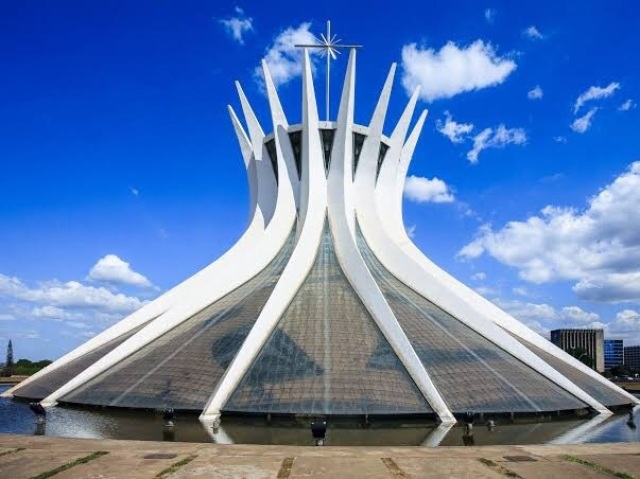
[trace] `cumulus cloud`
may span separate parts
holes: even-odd
[[[628,111],[636,107],[636,104],[631,99],[627,99],[618,109],[620,111]]]
[[[443,181],[436,177],[430,179],[412,175],[407,178],[404,187],[404,196],[408,199],[415,202],[422,203],[430,202],[437,203],[452,203],[455,199],[454,195],[448,185]]]
[[[555,142],[560,143],[567,143],[567,141],[568,141],[566,137],[559,135],[560,136],[556,136],[553,138]]]
[[[467,158],[470,163],[474,164],[478,162],[479,156],[482,151],[488,148],[504,148],[507,144],[521,145],[525,144],[528,139],[524,130],[520,128],[508,128],[502,124],[495,128],[487,128],[478,134],[473,139],[473,147],[467,154]]]
[[[544,207],[539,214],[530,217],[523,221],[512,221],[496,231],[487,225],[482,226],[476,238],[458,252],[461,257],[469,259],[477,258],[486,253],[502,263],[517,268],[522,279],[536,284],[560,280],[574,281],[573,292],[582,299],[603,302],[640,302],[640,222],[634,221],[640,208],[640,161],[631,164],[628,169],[594,196],[588,199],[588,205],[583,210],[553,206]]]
[[[598,109],[594,107],[581,117],[575,119],[571,125],[571,128],[573,131],[581,134],[586,132],[590,128],[592,120],[594,116]]]
[[[534,40],[539,40],[544,38],[544,37],[540,31],[534,26],[530,26],[523,31],[523,35],[527,38]]]
[[[311,44],[316,43],[315,36],[310,32],[311,22],[305,22],[295,28],[290,26],[282,32],[275,38],[273,43],[266,52],[264,58],[269,68],[271,75],[276,86],[284,84],[288,82],[302,73],[301,50],[295,47],[296,44]],[[258,80],[262,82],[262,71],[261,67],[256,67],[255,75]]]
[[[620,89],[620,84],[616,82],[611,82],[607,87],[592,86],[587,90],[578,96],[575,103],[574,108],[574,114],[578,112],[583,105],[590,101],[607,98],[614,94],[616,90]]]
[[[116,254],[108,254],[102,258],[94,265],[90,271],[88,278],[95,281],[117,284],[123,284],[132,285],[140,287],[149,287],[153,285],[146,277],[139,273],[132,270],[129,263],[121,259]]]
[[[64,283],[56,280],[42,283],[34,287],[30,287],[17,278],[0,274],[0,296],[11,298],[27,302],[40,304],[62,308],[93,308],[107,312],[129,313],[140,307],[145,303],[138,298],[119,293],[113,292],[103,287],[86,286],[76,281],[71,281]]]
[[[253,22],[252,18],[246,16],[244,12],[241,8],[237,7],[235,9],[235,15],[225,19],[220,19],[219,21],[223,26],[225,30],[234,40],[240,44],[244,44],[244,34],[253,30]]]
[[[544,93],[540,85],[537,85],[536,87],[529,91],[528,91],[527,95],[530,100],[542,99]]]
[[[600,320],[600,316],[596,313],[585,310],[578,306],[566,306],[559,308],[553,306],[546,303],[535,303],[518,300],[508,300],[494,299],[493,302],[501,308],[543,336],[548,337],[550,330],[562,328],[605,328],[608,326]]]
[[[454,121],[449,111],[445,111],[445,121],[439,120],[436,121],[436,127],[439,132],[447,137],[452,143],[460,143],[464,141],[469,133],[474,129],[474,125],[470,123],[458,123]]]
[[[503,83],[510,74],[515,70],[517,65],[513,60],[498,56],[491,45],[479,39],[470,45],[460,48],[454,42],[449,42],[438,51],[432,48],[420,47],[413,42],[402,47],[402,64],[403,70],[402,83],[407,92],[411,93],[417,86],[421,87],[420,97],[429,102],[442,98],[449,98],[461,93],[485,88]]]

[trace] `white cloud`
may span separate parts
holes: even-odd
[[[76,281],[71,281],[63,283],[56,280],[42,283],[32,288],[23,283],[20,279],[0,274],[0,296],[8,297],[28,302],[63,308],[92,308],[107,312],[129,313],[140,307],[145,303],[137,298],[119,293],[115,293],[103,287],[86,286]]]
[[[406,230],[407,234],[409,238],[414,238],[417,226],[414,224],[412,225],[407,227]]]
[[[590,128],[593,117],[599,108],[594,107],[581,117],[577,118],[571,125],[571,128],[573,131],[581,134],[586,132]]]
[[[474,129],[474,125],[470,123],[458,123],[454,121],[449,111],[444,111],[445,119],[444,123],[440,120],[436,120],[436,127],[439,132],[447,137],[452,143],[460,143],[464,141],[469,133]]]
[[[527,93],[528,98],[532,100],[541,99],[543,98],[544,93],[540,85],[537,85],[536,87],[531,90]]]
[[[628,99],[617,109],[620,111],[628,111],[636,107],[636,105],[634,101],[630,99]]]
[[[497,13],[495,9],[490,8],[486,8],[484,12],[484,16],[487,22],[492,23],[494,22]]]
[[[520,128],[507,128],[502,124],[495,129],[491,128],[485,129],[473,138],[474,143],[472,148],[467,154],[467,158],[470,163],[474,164],[478,162],[479,154],[484,150],[488,148],[503,148],[509,144],[522,145],[526,143],[527,139],[525,131]]]
[[[532,25],[527,28],[523,31],[523,35],[528,38],[534,40],[539,40],[544,38],[545,37],[541,33],[536,27]]]
[[[454,195],[448,186],[445,182],[436,177],[430,179],[411,175],[407,178],[404,187],[404,196],[408,199],[415,202],[422,203],[430,202],[437,203],[450,203],[455,201]]]
[[[48,305],[44,305],[46,306],[37,307],[32,310],[32,316],[37,318],[59,320],[66,320],[79,319],[83,315],[76,313],[70,312],[58,307]]]
[[[16,320],[15,316],[13,314],[7,313],[0,313],[0,321],[12,321]]]
[[[556,136],[553,138],[555,142],[560,143],[567,143],[567,138],[563,136],[559,135],[560,136]]]
[[[135,196],[139,196],[139,190],[133,187],[129,187],[130,192]]]
[[[486,280],[487,276],[484,272],[479,272],[472,275],[471,279],[475,281],[481,281]]]
[[[311,44],[316,43],[315,37],[310,31],[311,22],[305,22],[296,28],[289,27],[279,34],[267,51],[264,58],[269,68],[271,75],[276,86],[284,84],[296,77],[301,75],[302,71],[301,52],[300,48],[295,47],[296,44]],[[261,67],[257,67],[255,73],[256,78],[262,81],[262,71]]]
[[[584,104],[590,101],[606,98],[614,94],[616,90],[620,89],[620,84],[616,82],[611,82],[608,86],[604,87],[592,86],[586,91],[581,94],[577,99],[574,106],[574,114],[577,113]]]
[[[246,16],[244,12],[241,8],[237,7],[235,9],[235,16],[219,20],[229,35],[240,44],[244,44],[244,34],[253,30],[253,22],[252,18]]]
[[[601,322],[598,314],[593,312],[587,311],[577,306],[566,306],[558,309],[553,306],[546,303],[535,303],[518,300],[508,300],[494,299],[493,302],[501,308],[543,336],[548,337],[550,330],[562,328],[607,328],[607,325]]]
[[[105,282],[115,284],[125,284],[143,287],[149,287],[153,285],[146,277],[139,273],[132,270],[129,263],[120,259],[117,255],[109,254],[102,258],[94,265],[90,271],[88,278],[95,281]]]
[[[440,98],[449,98],[461,93],[480,89],[501,84],[515,70],[517,65],[513,60],[499,57],[489,43],[485,43],[481,40],[477,40],[469,46],[460,48],[453,42],[449,42],[438,51],[426,47],[422,48],[413,43],[403,46],[402,51],[402,64],[403,70],[402,83],[407,92],[411,93],[417,86],[421,87],[420,97],[430,102]]]
[[[460,250],[459,255],[464,258],[472,259],[487,253],[502,263],[517,268],[522,279],[536,284],[560,280],[574,281],[573,291],[582,299],[604,302],[640,301],[640,222],[631,220],[640,212],[640,161],[631,164],[628,169],[589,200],[585,210],[547,206],[537,215],[532,216],[523,221],[511,221],[497,231],[486,225],[481,228],[476,239]]]

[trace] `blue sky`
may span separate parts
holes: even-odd
[[[538,2],[526,6],[510,2],[367,2],[359,5],[342,2],[290,2],[118,1],[4,2],[0,19],[0,163],[0,352],[11,337],[16,357],[56,358],[217,258],[240,236],[248,218],[248,195],[243,165],[225,106],[238,104],[232,81],[240,80],[266,130],[270,130],[265,99],[256,68],[265,56],[270,64],[291,123],[300,120],[299,58],[290,44],[324,31],[327,18],[343,41],[365,45],[358,55],[356,121],[366,125],[391,62],[399,63],[387,128],[399,117],[412,87],[422,86],[419,108],[430,112],[412,164],[405,197],[405,222],[417,245],[437,263],[542,333],[557,327],[602,326],[608,337],[624,337],[629,344],[640,344],[640,162],[640,108],[640,70],[636,67],[640,32],[636,27],[640,7],[634,2]],[[342,54],[332,67],[332,108],[335,115],[346,59]],[[316,59],[318,101],[323,104],[324,65]]]

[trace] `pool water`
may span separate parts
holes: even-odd
[[[90,410],[58,407],[48,410],[46,425],[37,425],[35,417],[26,403],[0,397],[0,433],[83,438],[194,442],[230,444],[314,445],[308,424],[267,423],[264,419],[223,419],[221,427],[215,430],[202,425],[195,415],[177,415],[174,428],[164,428],[162,414],[152,412],[114,409]],[[544,422],[511,424],[506,420],[497,420],[495,427],[490,428],[476,421],[470,435],[462,426],[436,428],[431,424],[413,422],[375,423],[366,427],[362,424],[328,423],[327,445],[380,446],[430,446],[540,444],[551,443],[562,444],[640,441],[640,430],[629,424],[629,415],[615,415],[609,418],[579,419],[567,419]],[[633,417],[640,422],[639,407]],[[0,385],[0,393],[8,389],[7,385]]]

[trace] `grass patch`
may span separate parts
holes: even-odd
[[[294,461],[294,458],[285,458],[282,463],[281,467],[278,472],[277,479],[288,479],[291,473]]]
[[[197,458],[197,455],[192,455],[173,464],[162,471],[155,476],[155,479],[163,479],[167,477],[175,472],[179,469],[192,461]]]
[[[30,479],[46,479],[51,477],[59,473],[69,469],[78,465],[84,464],[103,456],[109,453],[105,451],[98,451],[89,455],[67,463],[53,469],[31,477]]]
[[[569,455],[565,455],[561,457],[567,461],[583,465],[592,469],[598,472],[604,473],[622,479],[636,479],[635,476],[630,475],[626,473],[616,471],[597,463],[579,458],[579,457]]]
[[[2,452],[1,451],[0,456],[2,456],[19,452],[26,449],[27,448],[21,447],[8,451]]]
[[[484,465],[505,476],[510,477],[516,479],[524,479],[516,473],[489,459],[485,458],[478,458],[478,461]]]

